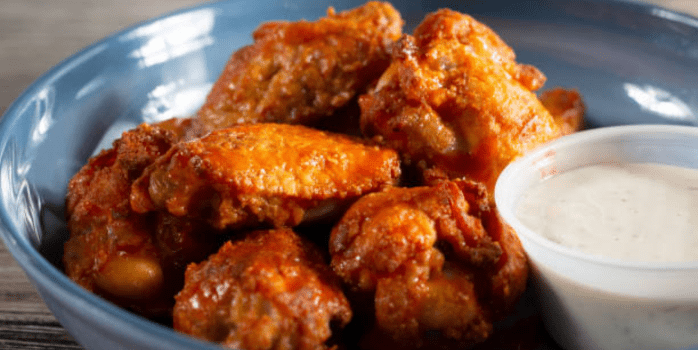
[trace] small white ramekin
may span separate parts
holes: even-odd
[[[517,219],[515,211],[519,198],[526,189],[550,176],[583,166],[604,163],[651,162],[698,169],[698,127],[659,125],[631,125],[588,130],[564,137],[542,146],[512,163],[500,175],[495,188],[495,199],[498,209],[504,220],[516,230],[528,255],[532,269],[532,280],[541,314],[546,328],[557,343],[566,349],[635,349],[685,349],[698,346],[698,261],[678,263],[630,262],[590,255],[555,243],[530,230]]]

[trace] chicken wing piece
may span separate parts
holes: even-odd
[[[279,124],[249,124],[214,131],[205,137],[177,145],[145,170],[142,176],[132,185],[131,208],[140,213],[164,209],[176,216],[187,216],[206,221],[217,229],[238,229],[263,225],[296,226],[305,218],[311,217],[328,208],[352,201],[362,195],[396,183],[400,174],[399,157],[394,150],[366,144],[361,140],[338,134],[332,134],[297,125]]]
[[[65,243],[64,266],[68,276],[82,286],[124,306],[144,307],[139,301],[157,299],[164,285],[164,276],[158,253],[151,236],[152,224],[145,216],[132,213],[128,202],[131,183],[155,157],[165,152],[173,143],[173,135],[161,129],[141,124],[137,129],[124,133],[121,139],[114,142],[114,147],[92,158],[70,181],[67,198],[68,227],[72,237]],[[165,307],[154,302],[152,305],[159,309]],[[132,270],[129,274],[123,273],[123,269]]]
[[[541,87],[546,77],[534,67],[516,63],[514,53],[491,29],[467,15],[444,9],[427,15],[422,23],[415,29],[414,36],[406,35],[399,40],[393,51],[391,64],[372,91],[360,97],[361,126],[365,136],[378,138],[387,145],[400,151],[407,163],[418,166],[422,169],[435,168],[443,172],[449,178],[467,177],[485,184],[491,193],[498,175],[510,161],[538,145],[561,135],[562,131],[548,111],[537,98],[533,91]]]
[[[254,232],[242,241],[225,243],[218,252],[202,263],[190,265],[187,269],[185,287],[176,297],[173,327],[179,331],[235,349],[299,349],[316,350],[329,348],[327,342],[333,334],[342,329],[352,317],[350,306],[340,287],[339,281],[325,262],[321,252],[309,242],[302,239],[289,229],[283,229]]]
[[[160,223],[154,216],[135,213],[131,210],[129,200],[132,182],[141,174],[144,168],[165,152],[187,132],[190,121],[168,121],[159,126],[141,125],[135,129],[126,132],[113,143],[113,148],[103,151],[92,159],[70,180],[66,202],[66,211],[70,236],[64,247],[64,269],[69,277],[85,288],[102,296],[117,304],[134,310],[146,316],[160,316],[168,314],[173,304],[172,297],[176,292],[174,280],[181,280],[180,274],[184,271],[184,263],[168,259],[162,250],[164,234],[154,235],[168,226]],[[183,254],[182,259],[194,256],[203,258],[217,248],[205,238],[194,236],[184,240],[181,232],[179,241],[186,241],[187,247],[208,247],[201,256],[196,253]],[[177,244],[178,240],[169,239],[167,243],[171,247]]]
[[[492,322],[503,317],[510,312],[525,288],[528,272],[527,259],[518,238],[511,228],[502,222],[496,209],[491,203],[483,185],[465,180],[441,181],[432,187],[394,188],[366,195],[353,204],[333,230],[330,239],[331,266],[356,295],[373,295],[373,305],[368,307],[375,314],[375,326],[366,345],[372,348],[466,348],[487,339],[492,333]]]
[[[351,100],[371,82],[377,79],[390,62],[389,50],[394,41],[400,37],[403,23],[399,13],[389,3],[369,2],[355,9],[337,13],[330,7],[327,16],[314,22],[303,21],[293,22],[271,22],[263,24],[253,33],[254,44],[244,47],[233,54],[199,112],[197,117],[210,129],[222,128],[244,123],[267,122],[278,122],[311,125],[328,116]]]
[[[543,91],[539,98],[541,102],[550,113],[556,122],[560,127],[563,134],[565,135],[573,133],[583,128],[584,124],[584,117],[585,107],[582,98],[578,91],[574,90],[569,90],[558,87],[550,90]]]

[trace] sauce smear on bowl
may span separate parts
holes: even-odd
[[[553,176],[530,188],[523,194],[516,209],[516,215],[521,222],[533,231],[554,242],[592,254],[629,261],[659,261],[663,262],[698,261],[698,234],[694,228],[698,226],[698,170],[654,163],[624,163],[585,166]]]

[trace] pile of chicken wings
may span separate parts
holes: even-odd
[[[116,304],[188,334],[235,349],[424,348],[470,348],[492,336],[494,323],[508,315],[525,289],[528,275],[527,259],[515,232],[502,221],[492,200],[496,178],[508,163],[540,144],[580,129],[584,106],[577,91],[557,88],[536,95],[546,77],[533,66],[517,63],[512,49],[492,30],[468,15],[445,9],[427,15],[412,34],[402,34],[402,16],[388,3],[372,2],[337,14],[331,7],[326,17],[313,21],[263,23],[253,34],[254,43],[234,52],[200,110],[192,117],[142,125],[128,131],[93,158],[70,180],[66,203],[70,239],[65,244],[64,269],[76,283]]]

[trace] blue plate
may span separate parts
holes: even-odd
[[[233,50],[251,42],[250,34],[262,21],[312,19],[323,16],[330,4],[339,10],[360,6],[360,1],[286,1],[257,0],[220,2],[184,10],[146,22],[99,41],[56,66],[33,84],[10,106],[0,122],[0,232],[8,248],[32,281],[48,306],[69,332],[85,347],[99,349],[214,349],[212,345],[195,340],[121,309],[84,290],[71,281],[56,267],[67,235],[63,209],[68,180],[96,150],[107,145],[124,130],[144,121],[151,122],[175,116],[186,116],[196,110]],[[696,125],[698,118],[698,19],[656,7],[629,1],[567,0],[540,1],[420,1],[393,1],[406,21],[405,32],[410,32],[426,13],[445,7],[472,14],[493,28],[516,50],[520,62],[534,64],[549,77],[546,87],[561,86],[579,89],[588,107],[587,119],[590,127],[640,123],[663,123]]]

